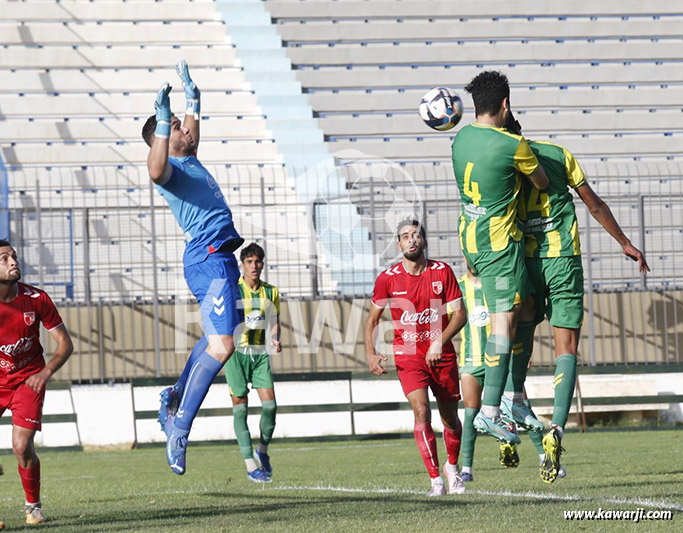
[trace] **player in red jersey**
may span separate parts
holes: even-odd
[[[40,499],[40,463],[34,447],[34,438],[36,431],[40,430],[46,382],[66,361],[73,351],[73,345],[70,336],[49,296],[43,291],[19,282],[21,276],[16,253],[8,241],[0,239],[0,416],[7,409],[11,409],[13,426],[12,439],[13,452],[18,462],[18,469],[26,496],[26,524],[37,524],[45,520]],[[50,361],[46,364],[39,336],[41,321],[58,345]]]
[[[377,327],[385,307],[390,308],[394,326],[394,348],[395,364],[403,390],[413,410],[415,419],[414,432],[417,445],[433,484],[428,496],[441,496],[447,492],[440,474],[436,440],[431,424],[431,412],[427,388],[431,389],[436,398],[443,425],[448,460],[444,468],[450,493],[462,493],[466,491],[457,467],[462,428],[457,413],[459,395],[458,368],[452,337],[466,324],[466,314],[461,301],[462,295],[451,267],[443,262],[426,259],[427,238],[424,229],[417,220],[408,219],[399,223],[397,230],[398,247],[404,258],[380,274],[376,280],[371,306],[365,327],[366,355],[370,371],[378,376],[388,372],[382,365],[388,358],[376,352],[375,341]]]

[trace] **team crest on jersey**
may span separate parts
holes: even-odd
[[[23,315],[25,324],[30,327],[34,324],[35,320],[35,312],[24,312]]]
[[[443,290],[443,286],[442,281],[433,281],[432,284],[433,291],[436,295],[440,295],[441,294]]]

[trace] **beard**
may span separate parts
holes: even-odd
[[[424,250],[424,248],[419,247],[413,252],[403,252],[403,257],[410,261],[415,261],[419,259],[423,254]]]
[[[21,279],[21,271],[17,269],[17,272],[11,275],[8,275],[4,278],[0,278],[0,285],[12,285],[17,282]]]

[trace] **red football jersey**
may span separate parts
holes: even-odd
[[[407,272],[402,261],[383,271],[376,280],[372,299],[373,304],[380,308],[390,306],[394,327],[394,352],[396,356],[409,355],[425,356],[431,343],[448,324],[447,304],[452,304],[463,297],[450,265],[440,261],[428,260],[426,268],[420,275],[413,275]],[[443,354],[455,354],[452,342],[447,342],[443,348]]]
[[[43,349],[40,343],[40,322],[50,331],[62,324],[62,320],[50,297],[44,291],[22,283],[18,283],[18,296],[10,302],[0,302],[0,388],[16,388],[31,375],[41,370],[45,365],[43,354]]]

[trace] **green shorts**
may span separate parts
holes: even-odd
[[[248,385],[250,382],[255,389],[263,388],[264,389],[273,388],[273,380],[268,353],[251,355],[235,351],[228,361],[225,366],[225,371],[226,379],[230,389],[230,393],[234,396],[241,397],[247,396],[249,390]]]
[[[535,289],[536,324],[542,322],[546,314],[552,326],[571,329],[577,329],[582,326],[583,316],[584,289],[583,284],[583,270],[580,256],[570,256],[568,257],[542,258],[527,258],[526,261],[529,277]]]
[[[458,369],[461,376],[464,374],[469,374],[473,376],[479,383],[481,387],[483,387],[485,372],[485,365],[483,364],[476,366],[470,364],[466,364]]]
[[[474,273],[480,279],[488,307],[491,313],[509,312],[515,304],[521,304],[529,294],[534,291],[528,279],[524,256],[524,246],[522,242],[511,241],[506,249],[498,252],[479,252],[472,255],[463,250],[463,254]]]

